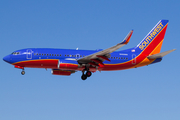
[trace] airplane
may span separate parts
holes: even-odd
[[[119,51],[115,51],[117,50],[125,45],[127,45],[132,35],[133,31],[132,29],[122,42],[118,44],[107,49],[90,50],[68,49],[62,49],[40,48],[31,48],[23,49],[15,51],[11,54],[4,57],[3,60],[8,63],[12,64],[16,68],[22,69],[21,75],[25,75],[24,67],[33,68],[39,68],[52,69],[52,75],[62,75],[69,76],[74,73],[78,71],[82,71],[81,80],[85,80],[92,75],[95,71],[109,71],[122,70],[140,67],[160,62],[164,56],[176,50],[174,49],[160,53],[165,34],[168,24],[169,20],[160,20],[138,45],[132,48]]]

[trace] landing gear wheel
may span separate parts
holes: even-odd
[[[87,78],[87,76],[83,74],[81,77],[82,80],[86,80]]]
[[[87,77],[89,77],[93,74],[89,71],[87,71],[86,74]]]
[[[21,74],[24,75],[25,73],[25,71],[22,71]]]

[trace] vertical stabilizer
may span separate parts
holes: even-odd
[[[167,20],[160,20],[155,26],[146,36],[137,46],[136,48],[136,52],[142,53],[142,52],[147,55],[160,53],[161,48],[164,38],[167,27],[169,21]]]

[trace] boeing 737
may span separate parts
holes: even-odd
[[[145,37],[138,45],[132,48],[120,51],[115,51],[127,44],[132,36],[133,31],[132,29],[122,42],[118,44],[107,49],[101,50],[90,50],[68,49],[61,49],[39,48],[33,48],[23,49],[15,51],[11,54],[4,57],[3,60],[8,63],[12,64],[16,68],[22,69],[21,75],[25,75],[24,67],[35,68],[39,68],[52,69],[52,75],[64,75],[69,76],[73,73],[78,71],[82,71],[81,80],[85,80],[92,75],[95,71],[109,71],[122,70],[140,67],[156,63],[161,61],[164,56],[170,53],[176,49],[174,49],[160,53],[165,34],[168,24],[168,20],[160,20],[155,26]]]

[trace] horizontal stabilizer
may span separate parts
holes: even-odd
[[[164,52],[152,55],[147,57],[149,59],[154,59],[161,58],[170,53],[176,50],[177,49],[174,49]]]

